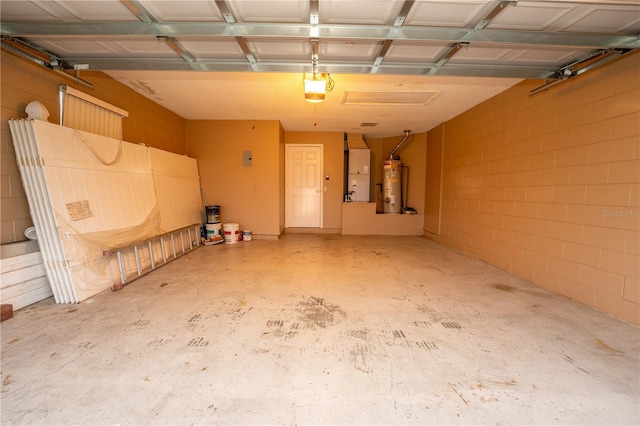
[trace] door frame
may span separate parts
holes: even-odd
[[[323,180],[324,168],[324,144],[311,144],[291,143],[289,144],[285,144],[285,228],[287,228],[289,205],[289,179],[290,181],[288,162],[288,153],[289,147],[305,148],[308,147],[320,148],[320,169],[319,182],[318,182],[320,190],[319,203],[319,229],[323,229],[323,224],[324,216],[323,212],[324,202],[324,184]],[[308,229],[314,229],[312,226]]]

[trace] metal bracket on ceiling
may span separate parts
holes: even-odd
[[[225,22],[229,24],[233,24],[237,22],[237,21],[231,10],[231,9],[225,0],[215,0],[216,5],[220,11]]]
[[[249,47],[248,42],[246,38],[241,36],[236,36],[235,38],[236,42],[240,48],[244,55],[252,70],[253,71],[260,71],[256,61],[255,56]],[[230,25],[238,23],[238,21],[233,13],[231,8],[226,0],[215,0],[216,5],[220,11],[226,23]]]
[[[578,60],[564,66],[559,69],[549,77],[545,78],[545,84],[530,91],[530,95],[534,95],[550,88],[564,82],[569,79],[601,66],[632,50],[630,49],[605,49],[600,50]]]
[[[317,26],[319,23],[319,1],[317,0],[310,0],[309,3],[309,22],[311,26]]]
[[[393,40],[386,39],[383,43],[374,62],[370,72],[372,73],[376,73],[377,72],[387,53],[393,42]]]
[[[313,39],[310,39],[311,59],[312,65],[312,71],[314,74],[318,73],[319,55],[319,39],[315,38],[311,38]]]
[[[378,73],[379,68],[388,52],[389,49],[393,43],[393,39],[386,39],[382,44],[378,53],[371,68],[370,73]],[[403,26],[406,19],[410,11],[414,4],[414,0],[405,0],[400,11],[393,24],[394,29]]]
[[[474,26],[474,30],[477,31],[484,29],[488,25],[490,24],[492,20],[502,12],[506,7],[517,4],[518,0],[502,0],[479,22]]]
[[[251,50],[246,39],[238,36],[235,39],[242,51],[250,65],[253,71],[259,71],[256,59]]]
[[[454,56],[460,49],[469,47],[469,42],[459,42],[449,48],[449,49],[445,54],[431,69],[428,73],[430,75],[434,74],[443,66],[448,62],[450,58]]]
[[[146,24],[150,24],[153,22],[157,22],[157,19],[154,18],[152,14],[150,14],[138,0],[121,0],[121,3],[129,9],[138,19]]]
[[[414,4],[414,0],[405,0],[405,1],[400,11],[393,24],[394,27],[399,27],[403,25],[410,11]]]
[[[195,58],[176,40],[172,37],[164,36],[157,36],[158,41],[163,41],[176,53],[184,60],[188,63],[191,64],[195,62]]]
[[[486,27],[508,6],[517,4],[517,0],[502,0],[477,23],[472,30],[467,33],[462,39],[467,40],[472,39],[477,33]],[[469,48],[470,43],[466,41],[462,41],[451,46],[436,64],[429,70],[428,74],[432,75],[438,72],[438,70],[442,67],[462,48]]]

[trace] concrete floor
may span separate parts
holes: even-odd
[[[105,292],[79,305],[56,305],[49,299],[19,311],[14,318],[2,323],[2,357],[1,424],[14,424],[470,424],[638,424],[640,397],[639,329],[420,237],[369,237],[287,234],[277,241],[258,240],[200,248],[116,292]]]

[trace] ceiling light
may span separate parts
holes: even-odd
[[[304,87],[305,99],[306,101],[315,103],[324,101],[326,92],[333,90],[334,82],[328,73],[305,73],[303,77],[304,79]]]

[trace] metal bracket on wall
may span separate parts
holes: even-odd
[[[631,51],[631,49],[604,49],[592,53],[559,69],[552,75],[545,79],[545,84],[530,91],[530,96],[539,93],[579,75],[608,63],[626,53]]]

